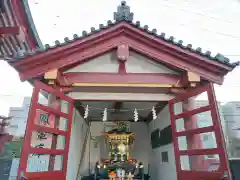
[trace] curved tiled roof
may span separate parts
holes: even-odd
[[[11,59],[11,57],[15,56],[16,53],[22,52],[31,51],[37,47],[43,47],[39,37],[36,30],[34,23],[33,23],[31,14],[28,5],[27,0],[1,0],[0,3],[0,28],[12,28],[19,29],[19,33],[13,33],[5,34],[4,36],[0,36],[0,57],[6,59],[6,60]]]
[[[36,29],[36,27],[33,20],[32,15],[30,10],[29,5],[27,0],[22,0],[22,4],[25,11],[26,16],[30,27],[31,28],[31,32],[33,36],[35,39],[37,46],[41,48],[43,47],[43,45]]]
[[[18,54],[14,57],[17,59],[21,59],[24,58],[28,56],[32,56],[41,53],[43,53],[51,49],[69,44],[70,43],[86,37],[99,32],[104,29],[106,29],[116,25],[122,22],[125,22],[132,26],[141,30],[158,38],[183,49],[190,51],[214,61],[218,61],[218,62],[229,66],[233,68],[239,65],[239,62],[231,63],[230,64],[230,60],[226,57],[219,53],[215,56],[212,56],[210,51],[203,52],[201,47],[194,49],[191,44],[183,45],[183,41],[181,40],[176,41],[174,37],[175,36],[166,37],[165,33],[157,33],[157,29],[148,30],[150,28],[146,25],[141,26],[140,21],[134,22],[133,21],[133,13],[130,12],[130,7],[126,5],[126,1],[122,1],[120,6],[118,6],[117,12],[114,13],[114,21],[109,20],[107,21],[107,25],[100,24],[98,29],[91,27],[91,31],[90,32],[84,31],[83,30],[81,35],[77,34],[73,34],[73,38],[65,37],[63,42],[62,43],[58,40],[55,41],[55,45],[51,46],[47,44],[42,48],[36,49],[36,51],[34,52],[26,52],[22,54]]]

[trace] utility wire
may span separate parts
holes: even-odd
[[[232,24],[236,23],[237,25],[237,22],[230,21],[225,19],[215,17],[208,15],[208,16],[199,12],[189,11],[189,10],[177,7],[176,8],[173,4],[175,3],[170,4],[172,3],[165,4],[167,3],[161,5],[171,8],[174,8],[179,10],[185,12],[198,15],[204,17],[209,18],[207,19],[212,19],[223,22],[227,22]],[[202,5],[201,7],[203,7]],[[205,7],[207,7],[206,5]]]
[[[240,54],[223,54],[226,56],[240,56]]]
[[[199,12],[190,11],[190,10],[182,8],[176,7],[174,6],[178,3],[174,2],[176,3],[168,3],[165,2],[161,3],[161,5],[166,7],[175,9],[188,13],[195,14],[199,16],[205,17],[209,19],[213,19],[221,22],[225,22],[233,24],[237,24],[237,22],[235,22],[212,16],[208,15],[208,16]],[[224,33],[204,28],[198,28],[204,30],[204,31],[208,31],[216,34],[221,34],[221,35],[230,37],[240,39],[240,37],[238,36],[233,35]],[[186,24],[178,24],[181,25],[187,26]],[[58,25],[55,22],[54,26]],[[154,4],[154,2],[151,2],[151,4]],[[203,7],[208,7],[206,6],[200,6]],[[190,1],[189,3],[191,3]]]

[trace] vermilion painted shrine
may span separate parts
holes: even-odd
[[[63,43],[57,40],[54,46],[47,45],[43,47],[37,33],[26,1],[9,0],[0,2],[1,22],[0,32],[1,48],[1,57],[8,61],[11,66],[18,71],[21,80],[30,82],[34,87],[19,169],[18,178],[32,180],[48,180],[56,179],[60,180],[93,179],[146,179],[150,177],[154,179],[184,180],[188,179],[206,180],[232,179],[229,167],[213,84],[222,84],[226,74],[234,69],[240,63],[232,63],[220,53],[213,57],[210,51],[202,52],[201,48],[193,49],[191,44],[185,45],[182,40],[176,41],[173,36],[166,37],[164,33],[158,33],[156,29],[151,30],[145,25],[133,21],[134,15],[125,1],[121,3],[114,14],[114,21],[109,20],[106,25],[100,24],[98,28],[91,28],[90,32],[83,31],[81,35],[76,34],[71,38],[66,37]],[[194,100],[199,94],[204,94],[208,100],[206,105],[199,107],[194,106]],[[208,113],[212,119],[206,127],[199,127],[199,119],[203,113]],[[204,147],[203,134],[214,136],[214,142],[211,147]],[[41,104],[38,100],[41,95],[48,99],[48,104]],[[37,161],[40,165],[34,166]]]

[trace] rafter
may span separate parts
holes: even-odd
[[[0,35],[10,35],[15,34],[15,35],[19,34],[20,30],[19,27],[0,27]]]

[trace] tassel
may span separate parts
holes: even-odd
[[[103,114],[103,120],[102,118],[103,121],[107,121],[107,108],[105,108]]]
[[[84,118],[85,120],[87,118],[89,114],[89,111],[88,104],[85,109]]]
[[[152,112],[153,118],[154,120],[158,118],[157,117],[156,111],[154,106],[153,105]]]
[[[134,121],[137,122],[138,120],[138,113],[136,108],[135,107],[134,114]]]

